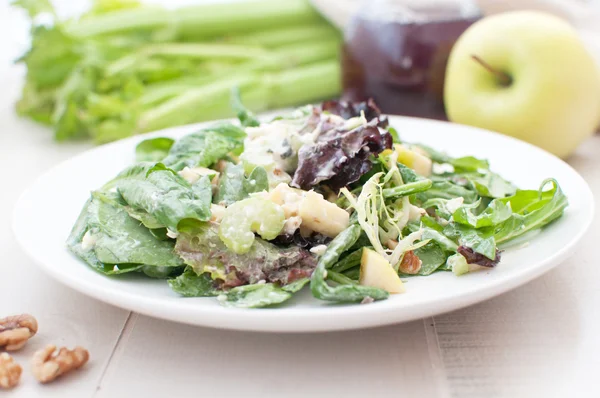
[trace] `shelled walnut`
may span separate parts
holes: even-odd
[[[13,359],[8,353],[0,353],[0,389],[8,389],[12,388],[18,384],[21,376],[22,370],[21,366],[13,360]]]
[[[32,359],[32,371],[37,380],[42,383],[47,383],[53,381],[58,377],[82,366],[89,360],[89,354],[87,350],[79,346],[72,350],[62,347],[55,355],[56,345],[47,345],[46,347],[36,352]]]
[[[32,316],[28,314],[11,316],[0,319],[0,347],[8,351],[13,351],[18,350],[24,346],[29,339],[37,333],[38,327],[36,319]]]

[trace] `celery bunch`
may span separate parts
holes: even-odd
[[[16,105],[17,112],[21,115],[52,126],[57,140],[89,138],[100,144],[162,128],[226,117],[235,116],[230,104],[231,88],[238,88],[247,106],[256,111],[292,106],[337,96],[340,91],[338,56],[340,45],[340,34],[314,11],[306,0],[253,0],[236,4],[224,3],[198,5],[173,9],[144,5],[132,0],[97,0],[87,13],[76,19],[59,20],[48,0],[16,0],[13,4],[26,10],[32,19],[31,49],[18,60],[27,66],[27,75],[21,98]]]

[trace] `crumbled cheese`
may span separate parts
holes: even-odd
[[[88,251],[92,249],[95,245],[97,240],[97,237],[92,234],[91,230],[88,230],[84,235],[81,242],[81,247],[84,251]]]
[[[327,246],[323,244],[312,247],[310,250],[310,252],[317,255],[318,256],[322,256],[325,252],[327,250]]]
[[[283,231],[286,234],[291,235],[295,233],[295,232],[300,226],[302,222],[302,218],[298,216],[293,216],[287,219],[286,219],[284,224]]]
[[[219,174],[219,173],[214,170],[202,167],[197,167],[193,168],[185,167],[184,169],[178,172],[178,174],[191,184],[195,183],[203,176],[209,176],[211,179]]]

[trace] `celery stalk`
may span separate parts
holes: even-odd
[[[162,43],[158,44],[152,44],[140,47],[135,53],[127,55],[108,64],[105,68],[105,73],[109,76],[117,74],[141,61],[145,57],[155,56],[172,57],[179,57],[203,60],[242,60],[255,59],[270,54],[267,50],[263,48],[255,46],[230,44],[212,43]]]
[[[169,10],[157,7],[144,6],[95,15],[90,15],[66,25],[65,30],[70,36],[82,38],[124,31],[169,28],[174,28],[181,37],[211,37],[226,34],[232,34],[260,29],[266,26],[277,27],[314,22],[322,19],[316,11],[312,8],[307,0],[256,0],[237,4],[220,3],[190,6]]]
[[[315,43],[323,40],[332,39],[336,39],[341,40],[339,31],[332,27],[326,24],[320,25],[313,24],[298,26],[270,29],[228,38],[227,43],[254,45],[270,48],[279,47],[301,43]]]
[[[246,106],[256,112],[272,108],[292,106],[333,97],[339,94],[340,88],[339,64],[337,60],[330,60],[277,73],[255,74],[249,73],[189,90],[142,114],[137,125],[137,132],[142,133],[171,126],[233,116],[233,112],[230,107],[230,98],[231,88],[235,86],[239,87]]]
[[[186,77],[150,86],[140,99],[140,104],[145,107],[168,99],[177,95],[182,94],[192,88],[210,83],[226,76],[247,72],[274,70],[275,71],[287,68],[325,60],[337,57],[339,50],[339,41],[330,39],[312,44],[300,44],[292,45],[273,51],[270,56],[244,63],[233,68],[225,68],[216,73],[195,77]]]

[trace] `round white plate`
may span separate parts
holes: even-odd
[[[547,176],[556,178],[568,197],[570,204],[563,217],[532,239],[529,245],[504,251],[501,263],[494,269],[456,277],[450,272],[439,272],[427,277],[410,278],[406,284],[406,293],[367,305],[333,305],[313,299],[307,289],[280,308],[258,309],[236,309],[222,307],[215,298],[183,298],[172,292],[165,281],[133,276],[107,277],[96,272],[69,252],[65,246],[65,240],[91,190],[98,188],[134,160],[134,148],[139,141],[155,136],[180,137],[195,130],[198,126],[184,126],[116,142],[90,150],[55,167],[38,179],[21,197],[15,209],[13,227],[18,241],[25,251],[50,275],[70,287],[104,302],[150,316],[196,325],[243,330],[283,332],[327,331],[370,327],[407,321],[430,316],[464,307],[498,295],[534,279],[566,259],[590,225],[594,210],[592,193],[583,178],[563,161],[529,144],[501,135],[482,130],[450,123],[400,117],[390,117],[390,122],[405,140],[424,143],[453,155],[472,155],[488,159],[492,169],[522,188],[536,189]]]

